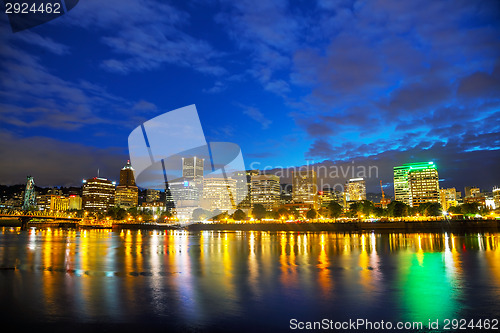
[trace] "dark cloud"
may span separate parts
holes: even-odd
[[[494,98],[499,99],[500,93],[500,73],[496,72],[490,75],[490,74],[483,72],[475,72],[461,80],[457,92],[458,97],[471,98]]]
[[[9,157],[0,159],[0,184],[8,185],[25,183],[27,175],[32,175],[35,179],[36,184],[40,186],[80,186],[82,179],[97,176],[97,168],[101,176],[114,180],[119,180],[119,171],[127,161],[128,155],[120,148],[111,148],[103,149],[65,142],[45,137],[20,137],[5,131],[0,133],[0,156]]]
[[[431,77],[429,81],[419,82],[407,85],[403,88],[395,91],[390,95],[388,109],[392,112],[392,116],[405,115],[405,113],[418,110],[420,112],[424,111],[426,112],[428,108],[440,105],[451,97],[452,93],[451,87],[443,83],[438,79]]]

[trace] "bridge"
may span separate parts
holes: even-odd
[[[47,222],[53,220],[63,221],[68,224],[77,226],[82,219],[66,212],[40,211],[1,210],[0,210],[0,218],[17,218],[21,223],[21,230],[26,230],[28,227],[28,223],[34,219],[39,220],[43,220]],[[62,222],[50,222],[53,223],[57,226]]]

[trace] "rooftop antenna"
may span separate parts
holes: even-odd
[[[97,176],[99,179],[99,167],[97,170]]]

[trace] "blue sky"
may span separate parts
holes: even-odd
[[[418,1],[414,0],[344,1],[161,1],[83,0],[67,14],[48,23],[12,34],[5,14],[0,21],[0,184],[23,183],[27,174],[32,174],[39,185],[76,185],[84,178],[94,176],[99,168],[102,175],[115,180],[128,155],[127,139],[130,132],[143,122],[167,111],[195,103],[208,140],[238,143],[242,149],[247,166],[256,161],[263,166],[297,166],[309,163],[377,165],[380,173],[368,181],[374,190],[380,178],[388,186],[392,180],[392,167],[407,162],[434,160],[438,165],[443,187],[476,185],[490,191],[493,185],[500,185],[500,122],[500,4],[496,1]]]

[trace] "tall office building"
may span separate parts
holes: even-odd
[[[195,156],[193,157],[182,158],[182,177],[190,179],[195,179],[201,177],[203,177],[204,171],[204,159]]]
[[[448,188],[446,189],[440,189],[440,202],[442,207],[444,211],[449,211],[447,210],[451,207],[457,206],[457,193],[455,188]]]
[[[300,170],[298,171],[293,171],[293,178],[292,195],[294,203],[301,203],[309,205],[311,208],[318,209],[319,204],[318,197],[317,192],[318,194],[317,178],[315,170]]]
[[[432,162],[421,162],[417,163],[412,163],[404,164],[401,166],[394,167],[394,186],[395,200],[403,202],[411,206],[416,207],[423,203],[430,202],[439,202],[440,198],[439,189],[439,179],[436,165]]]
[[[366,187],[365,180],[362,178],[354,178],[349,180],[347,184],[348,201],[359,201],[366,200]]]
[[[223,211],[228,211],[236,208],[236,180],[229,177],[227,178],[203,178],[203,187],[201,205],[202,208],[212,211],[216,209]]]
[[[409,175],[409,179],[411,199],[411,203],[412,207],[417,207],[421,204],[426,203],[439,203],[439,179],[437,170],[434,164],[426,167],[415,169],[410,169]]]
[[[251,192],[252,208],[257,204],[263,205],[267,210],[271,210],[279,205],[280,201],[281,188],[280,185],[280,178],[275,175],[255,175],[251,177]]]
[[[280,184],[281,189],[280,200],[280,205],[285,205],[294,203],[293,202],[293,195],[292,184]]]
[[[192,179],[184,178],[179,178],[170,182],[169,183],[170,191],[173,199],[175,203],[176,208],[190,206],[198,206],[200,198],[202,191],[202,185],[201,181]]]
[[[238,203],[238,208],[245,209],[250,209],[252,204],[251,195],[251,177],[254,176],[259,175],[259,170],[247,170],[245,171],[239,171],[235,172],[237,198]]]
[[[410,168],[410,164],[403,164],[405,165],[395,167],[393,168],[394,176],[394,191],[395,201],[399,201],[404,203],[410,206],[410,189],[408,181],[408,173]],[[419,165],[421,163],[415,163]]]
[[[95,177],[83,181],[82,200],[83,204],[83,208],[88,211],[105,211],[110,208],[114,207],[115,195],[115,182],[113,182],[104,178]]]
[[[318,192],[319,202],[321,207],[327,207],[332,201],[336,201],[337,195],[337,194],[334,189],[328,186],[324,186],[322,190]]]
[[[115,204],[120,207],[126,209],[138,206],[138,188],[136,185],[134,175],[134,171],[129,161],[127,161],[127,164],[121,169],[120,174],[120,182],[116,189],[116,197]]]

